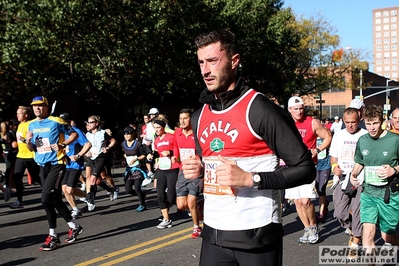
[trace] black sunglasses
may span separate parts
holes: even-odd
[[[124,132],[124,135],[132,134],[134,132]]]
[[[88,124],[92,124],[97,122],[96,121],[87,121]]]

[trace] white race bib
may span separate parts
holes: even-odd
[[[204,188],[203,190],[204,194],[221,195],[227,195],[234,196],[234,188],[232,188],[228,186],[220,186],[218,183],[216,175],[216,170],[217,166],[221,165],[223,163],[216,159],[204,159],[205,168],[204,171]]]
[[[185,160],[190,158],[190,157],[195,155],[195,149],[185,148],[179,148],[180,156],[180,160],[181,162]]]
[[[135,166],[139,165],[139,160],[137,160],[137,156],[126,156],[126,161],[128,166],[131,167],[135,167]],[[132,165],[131,163],[135,158],[136,160]]]
[[[389,184],[387,183],[389,182],[385,179],[381,179],[377,174],[377,170],[381,169],[381,166],[365,166],[364,171],[364,182],[367,184],[375,185],[376,186],[381,186]]]
[[[50,143],[49,138],[43,138],[42,137],[41,142],[39,146],[37,142],[36,145],[37,152],[40,154],[43,154],[52,152],[51,146]]]
[[[171,167],[171,159],[168,157],[160,157],[158,161],[158,165],[160,170],[169,170]]]

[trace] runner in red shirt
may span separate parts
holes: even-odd
[[[185,178],[182,170],[182,161],[189,158],[195,154],[195,145],[194,136],[191,124],[191,111],[188,109],[181,109],[179,116],[179,120],[180,128],[177,129],[174,134],[175,138],[174,155],[180,163],[180,168],[176,188],[177,204],[177,208],[181,210],[189,209],[194,224],[193,231],[191,238],[195,239],[200,237],[202,229],[199,225],[199,213],[197,207],[197,202],[200,191],[200,179],[198,178],[189,180]]]

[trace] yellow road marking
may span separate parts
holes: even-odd
[[[133,258],[150,252],[175,243],[182,241],[186,239],[191,238],[191,235],[186,235],[181,237],[170,241],[145,249],[122,257],[114,260],[112,260],[112,262],[105,263],[100,265],[101,266],[110,266]]]
[[[85,266],[99,262],[128,252],[159,242],[176,236],[185,233],[192,231],[192,227],[186,229],[169,234],[165,236],[154,239],[123,249],[107,254],[103,255],[100,257],[87,261],[74,265],[76,266]],[[182,239],[178,241],[180,241],[184,239],[189,237],[189,235],[177,239]]]

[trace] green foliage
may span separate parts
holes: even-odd
[[[0,0],[0,108],[6,109],[21,103],[28,103],[34,94],[43,94],[52,97],[67,105],[76,100],[79,104],[79,109],[100,106],[107,112],[119,114],[140,112],[139,106],[153,105],[198,106],[198,95],[204,87],[197,64],[194,39],[198,34],[220,28],[229,28],[240,38],[243,55],[241,74],[253,87],[282,103],[295,92],[302,94],[325,89],[327,84],[331,84],[331,71],[314,71],[315,66],[321,69],[331,65],[331,52],[339,46],[339,39],[324,20],[296,20],[290,9],[282,9],[282,0],[203,0],[197,1],[181,0],[146,0],[138,1],[116,0],[59,1],[53,0]]]

